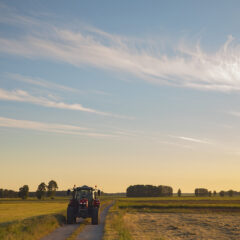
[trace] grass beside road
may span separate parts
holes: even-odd
[[[25,200],[9,199],[5,199],[0,201],[0,240],[14,240],[16,239],[21,240],[35,240],[39,239],[52,231],[61,225],[65,222],[67,204],[68,202],[68,198],[57,198],[53,200],[37,200],[33,199]]]
[[[110,209],[107,216],[104,228],[104,235],[103,240],[132,240],[132,237],[128,228],[124,221],[124,217],[126,212],[126,210],[121,209],[118,207],[118,203],[116,202]]]
[[[3,240],[36,240],[40,239],[58,227],[65,223],[65,214],[64,212],[56,214],[37,216],[34,217],[16,221],[9,223],[0,225],[0,239]]]

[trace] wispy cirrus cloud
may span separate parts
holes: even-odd
[[[203,139],[199,139],[190,137],[182,136],[170,136],[170,137],[186,141],[194,143],[210,144],[211,144],[211,142],[207,140]]]
[[[42,87],[49,89],[58,90],[73,92],[78,92],[78,90],[70,87],[59,84],[53,83],[45,80],[41,78],[35,77],[25,76],[20,74],[12,73],[6,73],[5,75],[6,77],[14,80],[17,81],[25,83]]]
[[[12,80],[28,84],[37,86],[48,89],[56,91],[57,90],[70,92],[75,93],[88,94],[92,94],[108,96],[112,94],[110,94],[100,90],[82,90],[74,88],[59,84],[48,81],[47,81],[44,79],[37,77],[28,76],[16,73],[6,73],[2,76]]]
[[[90,129],[82,127],[71,125],[60,124],[54,123],[48,123],[33,121],[14,119],[10,118],[0,117],[0,127],[11,128],[25,129],[39,131],[64,134],[73,135],[79,135],[93,137],[116,137],[116,135],[111,134],[107,134],[95,132]]]
[[[133,39],[108,33],[92,27],[81,27],[77,30],[72,30],[74,26],[64,28],[29,17],[12,14],[11,18],[7,16],[0,17],[5,23],[20,25],[25,29],[22,34],[15,38],[5,37],[0,37],[0,52],[22,56],[33,59],[40,58],[50,59],[67,63],[79,67],[86,66],[91,66],[102,69],[132,74],[139,78],[151,83],[204,90],[210,90],[227,92],[228,91],[240,91],[240,44],[234,40],[233,36],[229,36],[225,44],[219,48],[219,50],[213,53],[209,53],[205,51],[197,44],[192,48],[180,43],[171,48],[175,54],[169,55],[163,50],[153,49],[157,44],[152,44],[146,41]],[[34,27],[31,26],[34,22]]]
[[[13,101],[21,102],[25,102],[33,104],[51,108],[64,109],[69,110],[80,111],[99,115],[113,117],[118,118],[133,119],[130,117],[100,111],[90,108],[83,107],[81,104],[70,104],[63,102],[57,102],[45,97],[37,97],[32,95],[25,91],[21,90],[16,90],[10,91],[3,89],[0,88],[0,100]]]

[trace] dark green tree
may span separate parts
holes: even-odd
[[[225,194],[224,191],[220,191],[219,194],[221,197],[224,197]]]
[[[46,184],[43,182],[41,184],[40,183],[36,192],[36,195],[38,199],[43,199],[45,197],[47,188]]]
[[[217,194],[217,193],[214,189],[213,196],[216,196]]]
[[[0,189],[0,198],[3,198],[4,196],[4,190],[2,189]]]
[[[55,194],[58,188],[58,186],[56,182],[57,181],[52,180],[50,181],[49,182],[47,188],[47,196],[52,198],[53,200],[55,195]]]
[[[24,186],[19,188],[19,194],[18,192],[19,197],[23,199],[27,199],[29,192],[29,186],[28,185],[24,185]]]
[[[182,195],[181,190],[182,189],[178,189],[178,193],[177,191],[178,197],[181,197],[181,193]]]
[[[234,191],[233,190],[229,190],[228,192],[228,196],[231,197],[233,197],[234,193]]]
[[[212,192],[210,190],[208,193],[209,197],[212,197]]]

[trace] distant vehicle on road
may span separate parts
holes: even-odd
[[[91,218],[91,221],[93,225],[97,225],[99,222],[99,213],[100,201],[97,196],[100,196],[100,190],[97,190],[91,187],[85,185],[81,187],[74,188],[73,193],[72,199],[70,201],[68,205],[67,212],[67,222],[68,224],[72,224],[76,223],[76,218],[78,217],[87,218]]]

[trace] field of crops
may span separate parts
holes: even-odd
[[[207,198],[185,197],[180,198],[176,197],[169,197],[167,198],[120,198],[117,203],[120,209],[136,210],[149,211],[176,211],[176,209],[184,211],[190,211],[188,210],[197,211],[201,210],[218,211],[240,211],[240,198],[234,198],[228,197],[230,198],[212,197]]]
[[[105,230],[105,240],[122,239],[130,240],[135,239],[221,239],[238,239],[240,232],[239,222],[240,222],[240,197],[207,197],[203,198],[189,197],[169,197],[167,198],[120,198],[116,200],[116,203],[109,213],[106,223]]]
[[[4,199],[0,200],[0,239],[4,239],[13,240],[17,239],[21,240],[22,239],[26,240],[39,239],[61,225],[65,222],[65,217],[68,200],[68,198],[64,198],[60,197],[53,200],[37,200],[34,198],[26,200],[14,199]]]
[[[66,211],[69,200],[69,197],[59,197],[52,200],[51,199],[39,200],[35,198],[29,198],[28,200],[12,199],[0,199],[0,240],[35,240],[40,239],[53,231],[57,228],[66,223]],[[75,239],[76,235],[83,229],[86,224],[90,224],[90,220],[88,219],[82,222],[69,238],[70,239]],[[102,198],[101,201],[101,207],[100,211],[106,207],[112,201],[108,198]]]
[[[31,199],[24,201],[17,199],[0,200],[0,223],[8,222],[13,221],[19,220],[27,218],[41,215],[52,214],[58,213],[64,211],[67,207],[68,199],[64,198],[57,198],[59,199],[49,200],[40,201],[33,199]]]
[[[240,197],[208,197],[204,198],[188,197],[175,197],[161,198],[136,198],[114,197],[115,204],[110,210],[106,221],[104,240],[123,239],[123,240],[144,239],[195,239],[209,239],[212,235],[216,239],[238,239],[234,236],[240,236],[240,230],[239,224],[240,220]],[[46,199],[41,201],[34,199],[23,200],[15,199],[5,199],[0,201],[0,239],[18,239],[26,240],[39,239],[65,223],[66,209],[69,198],[57,198],[53,200]],[[106,204],[110,202],[110,197],[102,197],[101,202]],[[72,235],[72,239],[83,227],[80,226],[76,232]]]

